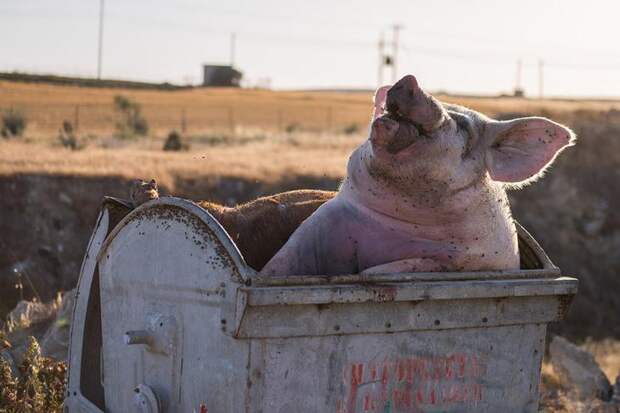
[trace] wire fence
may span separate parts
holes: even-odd
[[[369,123],[370,111],[367,104],[361,108],[354,107],[344,109],[335,105],[292,107],[287,105],[249,106],[169,105],[155,104],[141,104],[141,115],[147,120],[149,135],[157,136],[166,134],[173,130],[189,135],[197,135],[212,132],[234,133],[244,129],[253,129],[274,132],[286,132],[303,131],[307,132],[354,133],[362,130]],[[126,115],[116,110],[112,104],[60,104],[46,105],[42,104],[14,105],[9,104],[0,106],[0,114],[11,112],[21,114],[27,123],[25,134],[32,136],[44,136],[57,134],[63,127],[63,123],[70,122],[73,132],[79,135],[111,135],[115,134]]]

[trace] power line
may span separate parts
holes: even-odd
[[[279,9],[278,13],[260,12],[254,12],[246,10],[233,10],[222,8],[198,5],[193,2],[181,1],[179,5],[175,3],[175,10],[193,17],[201,13],[236,16],[265,19],[276,21],[284,19],[289,22],[293,22],[297,25],[306,25],[316,27],[318,23],[323,26],[328,25],[336,27],[349,27],[358,29],[361,25],[366,28],[384,26],[380,23],[366,20],[339,19],[335,20],[322,18],[318,16],[302,16],[292,13],[283,14]],[[136,19],[132,14],[124,13],[119,13],[114,16],[116,20],[128,20],[134,25],[143,25],[159,27],[165,26],[167,30],[174,27],[192,30],[198,27],[201,31],[205,30],[203,21],[182,21],[177,18],[173,18],[169,15],[163,18],[150,16],[146,19]],[[502,39],[475,34],[471,32],[457,32],[425,30],[408,30],[409,35],[435,39],[439,37],[455,39],[487,44],[491,43],[502,44]],[[33,7],[26,9],[21,5],[15,8],[9,8],[0,7],[13,15],[21,13],[24,17],[36,16],[50,18],[49,12],[58,13],[58,17],[66,17],[66,14],[62,13],[56,9],[45,10],[45,14],[40,12],[41,8]],[[619,55],[613,56],[618,50],[610,50],[608,51],[598,51],[607,59],[620,59]],[[225,32],[227,36],[232,30],[209,30],[210,33]],[[279,36],[282,41],[295,41],[287,36]],[[574,53],[577,51],[572,47],[564,47],[565,50]],[[366,41],[365,46],[374,47],[375,43]],[[603,70],[612,69],[606,66],[598,66]],[[357,43],[361,46],[361,42],[351,41],[346,44]],[[115,10],[108,10],[108,14],[114,14]],[[489,54],[498,52],[496,48]],[[326,42],[332,42],[338,39],[331,39]],[[594,68],[587,65],[586,69]],[[559,66],[557,63],[552,66]]]

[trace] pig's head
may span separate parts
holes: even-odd
[[[437,195],[448,194],[485,181],[517,186],[533,181],[543,173],[561,150],[574,143],[574,134],[566,127],[547,119],[539,117],[530,117],[504,121],[496,121],[474,111],[455,105],[443,104],[420,88],[414,76],[408,74],[385,92],[385,88],[380,89],[375,98],[375,118],[372,123],[368,142],[362,146],[361,158],[370,176],[405,193],[412,194],[431,191]]]

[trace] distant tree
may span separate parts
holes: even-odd
[[[348,135],[355,134],[359,132],[360,130],[360,128],[358,124],[356,123],[352,123],[348,125],[343,129],[343,132]]]
[[[164,144],[163,149],[165,151],[176,151],[187,150],[189,149],[189,145],[183,142],[181,135],[176,131],[171,131],[168,136]]]
[[[0,131],[1,136],[7,138],[21,136],[23,133],[27,125],[27,121],[25,115],[21,112],[12,108],[10,108],[3,113],[2,118],[2,127]]]

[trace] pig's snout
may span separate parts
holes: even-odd
[[[412,75],[407,75],[401,79],[388,90],[386,101],[386,108],[389,114],[397,119],[402,118],[410,121],[417,125],[421,126],[424,132],[431,132],[441,125],[445,117],[442,105],[430,95],[424,92],[419,86],[416,78]]]
[[[418,93],[419,87],[416,78],[412,75],[407,75],[401,79],[387,91],[386,108],[389,113],[395,116],[409,118],[410,113],[414,102],[416,93]]]

